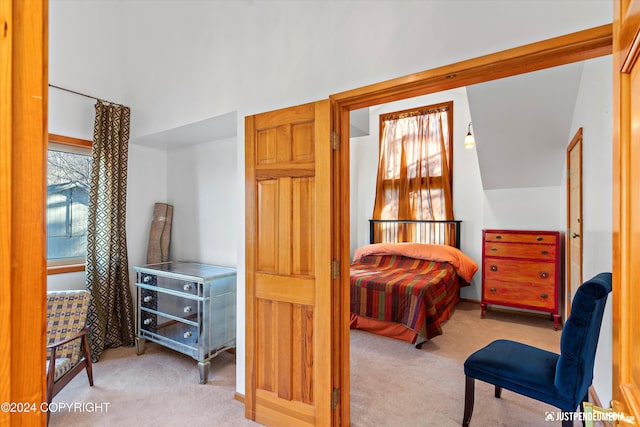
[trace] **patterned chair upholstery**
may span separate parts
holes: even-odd
[[[47,402],[51,403],[54,396],[74,377],[82,370],[86,369],[90,386],[93,386],[92,366],[87,334],[86,320],[90,296],[89,292],[84,290],[76,291],[61,291],[47,292],[47,360],[46,364],[47,384]]]

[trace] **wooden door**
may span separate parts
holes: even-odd
[[[582,265],[583,267],[582,228],[582,128],[580,128],[575,135],[567,148],[567,253],[566,257],[567,261],[567,273],[566,314],[570,313],[571,300],[577,289],[583,283]]]
[[[246,378],[245,413],[247,417],[267,425],[331,425],[332,376],[331,307],[332,287],[331,230],[331,175],[330,106],[328,100],[247,117],[245,121],[246,203]]]
[[[640,310],[638,306],[640,299],[640,77],[640,0],[615,0],[614,5],[614,31],[613,35],[614,75],[614,100],[613,203],[613,394],[614,400],[640,423]]]

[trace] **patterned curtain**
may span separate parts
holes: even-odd
[[[134,323],[132,299],[129,286],[129,276],[126,231],[126,193],[130,108],[100,100],[96,104],[93,145],[93,160],[89,209],[87,245],[86,280],[87,290],[92,294],[87,321],[90,328],[89,339],[93,362],[97,362],[104,349],[121,346],[130,346],[134,344]]]

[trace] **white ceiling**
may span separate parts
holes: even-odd
[[[556,186],[561,184],[565,158],[565,149],[576,129],[570,129],[583,66],[581,62],[466,87],[482,181],[484,189],[518,188]]]
[[[168,150],[186,146],[232,138],[237,136],[237,112],[231,112],[206,119],[181,126],[142,136],[132,138],[129,143],[133,144]]]

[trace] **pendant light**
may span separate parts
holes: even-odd
[[[465,138],[464,143],[464,147],[467,149],[471,149],[475,147],[475,140],[473,134],[471,133],[471,129],[472,123],[470,122],[468,126],[468,132]]]

